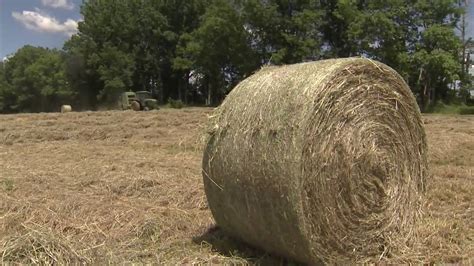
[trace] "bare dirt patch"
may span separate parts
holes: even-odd
[[[0,116],[0,257],[2,262],[36,263],[41,262],[69,263],[73,262],[92,263],[146,262],[170,264],[203,263],[240,263],[281,264],[287,261],[257,250],[229,238],[215,227],[203,190],[201,171],[201,134],[210,108],[189,108],[180,110],[165,110],[145,112],[93,112],[54,114],[25,114]],[[429,143],[429,156],[431,171],[426,199],[425,216],[417,231],[419,236],[411,250],[407,250],[404,256],[390,257],[387,262],[437,262],[468,263],[474,256],[474,116],[424,116]]]

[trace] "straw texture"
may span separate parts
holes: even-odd
[[[209,206],[218,225],[228,233],[265,250],[312,264],[319,262],[362,262],[386,256],[403,249],[412,237],[412,230],[419,216],[427,173],[426,138],[419,110],[410,89],[395,71],[382,63],[360,58],[345,58],[276,67],[264,68],[239,84],[210,118],[207,143],[203,159],[203,178]]]
[[[61,113],[71,112],[72,110],[72,109],[71,105],[62,105],[61,108]]]

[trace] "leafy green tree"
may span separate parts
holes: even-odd
[[[185,42],[187,47],[183,48],[183,55],[189,59],[179,58],[175,59],[175,68],[183,67],[185,69],[192,69],[197,80],[204,90],[207,96],[206,105],[215,105],[236,82],[240,80],[254,68],[255,64],[252,60],[252,52],[248,44],[248,35],[245,30],[242,18],[228,1],[220,0],[216,0],[206,11],[202,18],[200,27],[185,37],[189,39]]]
[[[162,52],[159,54],[160,62],[160,77],[162,88],[160,95],[162,101],[165,99],[179,99],[188,104],[188,99],[197,93],[196,88],[190,85],[191,73],[190,63],[186,58],[185,50],[186,44],[190,39],[190,33],[199,27],[200,17],[203,15],[211,0],[190,0],[186,1],[180,0],[172,0],[170,1],[162,1],[158,11],[166,18],[166,24],[163,34],[163,43],[161,48]]]
[[[155,90],[160,76],[160,66],[162,50],[163,36],[162,30],[166,24],[165,18],[158,11],[161,5],[159,1],[124,0],[116,1],[105,1],[91,0],[83,3],[81,10],[84,20],[79,23],[79,33],[66,43],[65,47],[69,57],[69,66],[68,70],[69,76],[75,79],[76,90],[88,90],[83,86],[92,83],[94,90],[84,92],[89,95],[95,93],[101,100],[112,102],[119,92],[127,90]]]
[[[217,104],[235,84],[247,75],[265,63],[279,64],[300,62],[305,60],[318,58],[320,41],[318,28],[322,13],[318,10],[318,1],[261,1],[257,0],[243,1],[228,1],[216,0],[211,2],[200,20],[199,27],[190,34],[182,34],[177,49],[177,56],[173,61],[174,70],[187,70],[194,75],[195,84],[206,97],[206,104],[211,105]]]
[[[88,59],[96,52],[95,43],[86,38],[82,38],[75,34],[71,39],[66,42],[64,46],[65,54],[65,70],[68,81],[72,89],[78,95],[76,104],[83,108],[91,108],[96,109],[98,101],[97,97],[103,88],[103,82],[101,81],[99,73],[88,64]]]
[[[326,23],[322,29],[326,46],[326,53],[325,57],[361,55],[379,60],[393,67],[407,80],[418,97],[422,109],[433,101],[447,97],[448,85],[459,77],[459,64],[459,39],[454,33],[454,28],[462,11],[455,0],[375,0],[371,1],[355,0],[327,0],[322,2],[325,12]]]
[[[5,67],[5,63],[2,61],[0,61],[0,112],[5,112],[8,105],[7,98],[10,93],[10,87],[8,82],[6,81],[4,67]]]
[[[345,0],[321,0],[321,8],[323,11],[323,21],[320,30],[323,37],[324,47],[323,47],[325,51],[322,57],[329,58],[354,56],[358,52],[349,36],[350,32],[349,27],[361,14],[361,8],[357,1]]]
[[[4,82],[9,83],[4,88],[2,94],[4,111],[28,111],[33,112],[57,110],[59,105],[64,102],[69,102],[73,99],[74,95],[68,84],[65,73],[64,61],[62,52],[55,50],[51,50],[39,47],[35,47],[27,45],[17,51],[4,65]]]
[[[448,100],[448,85],[461,77],[462,68],[461,70],[460,54],[462,45],[460,39],[454,32],[456,26],[463,11],[462,7],[458,6],[457,0],[440,0],[434,1],[422,0],[418,0],[414,6],[417,12],[417,25],[419,37],[414,44],[415,50],[412,57],[411,66],[417,69],[412,71],[412,87],[419,97],[421,108],[424,109],[429,105],[441,99]],[[413,82],[415,76],[417,83]]]
[[[5,78],[12,88],[7,95],[11,100],[10,105],[5,107],[13,111],[18,111],[29,110],[34,111],[36,109],[34,101],[39,97],[38,90],[34,86],[30,79],[27,78],[26,71],[27,67],[32,65],[37,60],[45,53],[44,49],[27,45],[18,50],[8,61],[5,65]]]
[[[135,65],[131,56],[121,51],[115,47],[111,46],[112,47],[104,47],[100,54],[96,54],[90,59],[90,63],[96,66],[101,80],[104,85],[104,87],[99,96],[109,103],[114,103],[117,99],[118,95],[132,87],[132,77]]]
[[[287,1],[289,0],[271,0],[267,1],[253,0],[249,0],[242,3],[245,17],[245,26],[251,38],[251,46],[258,54],[262,63],[284,64],[300,62],[304,60],[317,59],[320,55],[321,36],[320,31],[323,15],[319,1],[309,0]]]
[[[64,45],[67,55],[66,73],[71,85],[81,98],[93,102],[97,95],[102,99],[111,99],[112,95],[124,90],[149,90],[158,93],[160,99],[179,99],[217,104],[234,85],[264,64],[285,64],[324,58],[355,56],[364,56],[379,60],[393,67],[409,82],[423,107],[433,101],[448,97],[448,85],[460,75],[455,69],[459,63],[458,38],[453,32],[463,10],[458,0],[229,0],[159,0],[155,1],[127,0],[106,1],[90,0],[84,2],[81,11],[85,20],[79,24],[79,33]]]
[[[39,105],[39,109],[35,110],[46,111],[51,111],[58,110],[58,106],[64,103],[69,103],[73,99],[74,95],[68,84],[64,70],[64,61],[62,52],[55,50],[49,50],[45,53],[32,64],[25,69],[25,73],[26,77],[31,83],[36,90],[38,90],[40,97],[34,105]]]
[[[460,78],[461,66],[458,54],[460,50],[461,44],[460,40],[454,33],[452,28],[441,25],[434,25],[423,32],[421,42],[419,43],[417,51],[413,55],[412,63],[413,71],[418,70],[418,78],[414,87],[420,97],[420,103],[423,108],[430,104],[442,99],[447,99],[448,95],[448,85]]]

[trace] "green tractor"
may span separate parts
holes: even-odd
[[[153,98],[151,93],[147,91],[138,91],[136,92],[123,92],[120,96],[119,104],[122,110],[131,109],[135,111],[145,110],[146,111],[155,109],[159,109],[157,100]]]

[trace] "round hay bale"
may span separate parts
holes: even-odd
[[[130,105],[132,110],[136,111],[140,111],[141,110],[141,106],[139,102],[137,101],[133,101]]]
[[[72,110],[72,109],[71,105],[62,105],[61,108],[61,113],[65,113],[73,111]]]
[[[264,68],[240,83],[228,96],[210,118],[207,143],[203,159],[203,177],[208,203],[217,224],[227,233],[265,250],[311,264],[319,262],[362,262],[381,258],[402,249],[409,243],[415,223],[419,218],[427,172],[426,139],[419,108],[407,84],[393,69],[381,63],[361,58],[346,58],[275,67]]]

